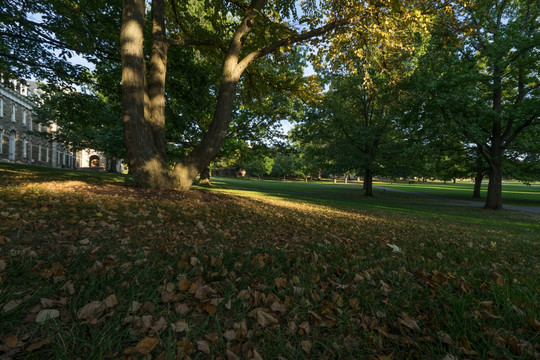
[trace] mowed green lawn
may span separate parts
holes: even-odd
[[[0,164],[0,357],[16,359],[148,359],[237,359],[503,359],[534,359],[540,356],[539,336],[540,328],[540,214],[506,210],[490,212],[479,207],[442,205],[435,199],[387,191],[371,199],[362,198],[359,184],[313,184],[216,178],[213,186],[185,192],[133,189],[130,176],[73,172]],[[438,196],[448,197],[445,190],[429,184]]]
[[[221,187],[248,189],[252,189],[263,192],[271,192],[289,195],[301,195],[324,198],[333,198],[341,200],[371,200],[363,197],[362,182],[350,181],[346,184],[341,180],[335,184],[328,180],[308,182],[297,181],[263,180],[214,177],[212,181],[216,186]],[[458,181],[457,183],[436,181],[408,183],[404,182],[374,181],[374,196],[380,200],[402,200],[406,202],[416,201],[435,202],[447,200],[451,202],[455,200],[471,202],[471,201],[484,202],[487,191],[488,180],[484,180],[481,193],[482,199],[472,199],[474,183],[467,181]],[[540,206],[540,184],[536,183],[529,185],[514,181],[503,181],[503,203],[509,205],[532,206]],[[394,190],[408,193],[408,194],[385,191],[381,189]]]

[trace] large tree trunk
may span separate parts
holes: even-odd
[[[145,116],[148,112],[146,97],[145,66],[143,48],[143,38],[145,7],[145,0],[124,0],[123,5],[121,33],[120,39],[121,43],[122,71],[122,95],[124,135],[128,156],[130,170],[134,177],[137,186],[148,188],[168,188],[170,184],[165,160],[162,156],[154,141],[152,129]]]
[[[484,175],[483,170],[477,170],[477,173],[475,177],[474,182],[473,198],[480,199],[481,197],[481,187]]]
[[[208,130],[200,144],[186,157],[176,164],[173,171],[173,176],[174,186],[180,189],[187,190],[191,187],[196,176],[204,170],[214,158],[224,142],[230,123],[232,115],[232,109],[239,77],[235,74],[234,69],[226,68],[223,73],[222,84],[219,94],[213,120]]]
[[[480,154],[478,154],[477,157],[477,166],[476,175],[474,181],[474,185],[473,196],[471,197],[479,199],[481,198],[481,187],[484,175],[484,169],[482,159]]]
[[[365,169],[364,180],[363,184],[364,196],[373,197],[373,184],[372,186],[373,180],[373,168],[369,167]]]
[[[172,175],[175,187],[184,190],[188,190],[192,185],[195,178],[214,158],[220,149],[226,137],[232,116],[232,110],[238,83],[241,75],[250,62],[246,61],[240,63],[240,55],[244,42],[254,23],[254,19],[265,4],[267,0],[252,0],[252,7],[248,10],[241,24],[235,33],[231,41],[224,63],[222,72],[221,85],[215,110],[213,119],[207,132],[198,146],[185,158],[175,165]]]
[[[210,179],[211,177],[211,171],[209,166],[207,166],[200,174],[200,176],[198,184],[201,185],[210,185],[211,183]]]
[[[502,207],[502,151],[492,151],[492,156],[490,160],[489,178],[488,189],[485,206],[486,209],[500,210]]]
[[[502,208],[502,158],[503,152],[501,131],[502,127],[500,117],[498,116],[501,112],[502,100],[502,85],[501,72],[497,64],[494,68],[493,85],[493,109],[497,115],[493,118],[491,143],[489,147],[490,152],[487,158],[490,167],[489,172],[489,179],[487,196],[485,206],[486,209],[498,210]]]

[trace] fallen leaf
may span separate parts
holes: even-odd
[[[0,259],[0,271],[4,271],[6,269],[7,265],[6,261]]]
[[[167,322],[164,317],[161,317],[150,329],[151,332],[154,333],[158,333],[163,330],[167,327]]]
[[[301,344],[301,347],[305,353],[310,354],[312,348],[312,344],[311,341],[307,340],[302,340],[300,344]]]
[[[179,333],[186,331],[189,327],[188,323],[182,320],[180,320],[170,326],[176,332],[181,332]]]
[[[285,278],[277,277],[274,279],[274,283],[275,287],[279,288],[282,287],[286,287],[287,285],[287,279]]]
[[[196,290],[194,295],[196,299],[202,300],[207,299],[210,295],[214,295],[216,294],[216,290],[207,285],[203,285]]]
[[[229,329],[224,332],[223,336],[226,340],[231,341],[235,340],[236,336],[236,331],[231,329]]]
[[[4,339],[4,343],[8,346],[6,347],[12,348],[16,347],[19,341],[16,335],[12,335],[7,337]]]
[[[143,355],[145,355],[149,353],[159,344],[159,340],[157,338],[147,337],[138,342],[135,348],[137,352]]]
[[[443,358],[440,360],[458,360],[458,358],[453,355],[449,354],[448,354]]]
[[[132,301],[130,306],[128,310],[128,312],[133,313],[137,312],[140,309],[141,305],[140,303],[136,301]]]
[[[268,313],[262,309],[257,309],[257,313],[256,314],[258,323],[263,327],[265,327],[269,326],[273,324],[277,324],[279,321],[272,315]]]
[[[187,304],[183,303],[176,303],[175,306],[175,311],[180,314],[184,315],[190,312],[191,310],[191,309]]]
[[[203,340],[199,340],[198,342],[197,340],[197,346],[198,350],[208,355],[210,354],[210,348],[207,342]]]
[[[190,288],[191,284],[191,281],[187,280],[189,279],[184,278],[179,282],[177,286],[178,290],[182,292],[186,291]]]
[[[58,310],[54,309],[43,309],[37,314],[36,319],[35,318],[36,323],[42,323],[50,319],[58,318],[60,314]]]
[[[80,319],[88,321],[89,320],[96,318],[98,318],[105,312],[106,308],[102,302],[100,301],[93,301],[80,308],[77,312],[77,318]]]
[[[311,329],[309,324],[306,320],[299,325],[298,333],[301,335],[309,335],[311,331]]]
[[[407,313],[403,312],[401,314],[401,318],[398,319],[399,322],[412,330],[420,330],[420,329],[416,320],[410,317]]]
[[[26,349],[27,352],[31,352],[37,350],[46,345],[50,343],[50,339],[46,338],[48,339],[43,339],[35,342],[29,345]]]
[[[69,291],[67,292],[71,295],[74,295],[76,292],[74,286],[74,285],[71,281],[67,281],[61,289],[62,290]]]
[[[118,300],[116,296],[116,295],[113,294],[104,299],[103,304],[104,304],[106,308],[111,308],[117,305],[118,305]]]
[[[391,248],[394,253],[402,253],[402,251],[397,245],[393,244],[387,244],[387,246]]]
[[[4,305],[3,310],[3,312],[7,312],[17,307],[22,301],[23,300],[12,300],[10,301]]]
[[[213,332],[213,333],[206,334],[205,337],[208,340],[213,343],[217,342],[219,340],[219,336],[217,332]]]

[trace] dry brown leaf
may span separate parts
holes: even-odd
[[[219,336],[217,332],[212,332],[214,333],[209,333],[205,335],[205,338],[211,342],[213,343],[218,341],[219,340]]]
[[[274,285],[278,288],[282,287],[286,287],[287,285],[287,280],[286,278],[276,277],[274,281]]]
[[[164,317],[162,317],[157,321],[156,321],[154,325],[150,328],[151,333],[158,333],[163,330],[166,329],[167,325],[167,322]]]
[[[301,343],[300,343],[303,350],[306,354],[310,354],[312,348],[312,344],[311,341],[307,340],[302,340]]]
[[[145,355],[151,352],[159,343],[159,339],[150,337],[146,337],[138,342],[135,348],[137,352],[143,355]]]
[[[187,341],[180,341],[176,344],[179,349],[179,353],[182,354],[182,353],[187,354],[188,354],[192,351],[193,347],[193,343],[192,345],[191,342]]]
[[[306,320],[299,325],[298,333],[301,335],[309,335],[311,331],[311,329],[309,324]]]
[[[217,309],[218,308],[214,305],[210,303],[208,303],[204,305],[204,309],[208,314],[213,315],[216,313]]]
[[[271,325],[276,324],[279,322],[273,315],[268,313],[262,309],[257,309],[256,315],[257,317],[257,321],[262,327],[266,327]]]
[[[253,360],[263,360],[262,356],[258,353],[256,349],[253,349]]]
[[[440,360],[458,360],[458,358],[453,355],[449,354],[448,354],[443,358]]]
[[[106,308],[102,302],[100,301],[93,301],[80,308],[77,312],[77,318],[80,319],[88,321],[94,318],[98,318],[105,312]]]
[[[63,286],[61,289],[62,290],[67,291],[69,295],[74,295],[76,292],[74,286],[74,285],[71,281],[67,281]]]
[[[172,324],[172,329],[176,332],[181,332],[179,333],[186,331],[189,327],[188,323],[182,320],[180,320],[175,323],[176,324]]]
[[[104,299],[103,303],[107,309],[115,306],[118,305],[118,300],[116,296],[116,295],[113,294]]]
[[[133,313],[137,312],[140,309],[141,305],[140,303],[136,301],[132,301],[130,306],[128,310],[128,312]]]
[[[186,291],[190,288],[191,284],[191,283],[188,279],[184,278],[179,282],[177,286],[178,290],[182,292]]]
[[[226,340],[231,341],[235,340],[236,336],[236,331],[231,329],[229,329],[224,332],[223,336]]]
[[[203,340],[199,340],[198,342],[197,340],[197,349],[202,352],[208,355],[210,354],[210,348],[207,342]]]
[[[54,309],[42,309],[37,315],[35,319],[36,323],[42,323],[50,319],[54,319],[59,317],[60,314],[58,310]]]
[[[44,308],[51,308],[55,306],[56,303],[57,302],[51,299],[45,298],[41,298],[40,301],[41,306]]]
[[[238,360],[240,359],[234,352],[229,349],[226,350],[227,359],[230,360]]]
[[[176,303],[175,306],[175,311],[180,314],[184,315],[190,312],[191,310],[189,306],[187,304],[183,303]]]
[[[3,310],[3,312],[7,312],[17,307],[22,301],[23,300],[12,300],[10,301],[4,305]]]
[[[410,317],[407,313],[403,312],[401,314],[401,318],[398,319],[399,322],[412,330],[420,330],[419,326],[416,320]]]
[[[216,290],[207,285],[203,285],[197,289],[194,295],[196,299],[203,300],[208,299],[210,295],[214,295],[216,294]]]
[[[4,339],[4,343],[8,346],[6,347],[12,348],[16,347],[19,341],[16,335],[12,335],[7,337]]]
[[[27,352],[31,352],[37,350],[46,345],[50,343],[50,339],[46,338],[35,342],[29,345],[26,349]]]
[[[354,309],[358,309],[360,305],[360,303],[359,299],[355,298],[351,298],[350,300],[349,298],[349,306]]]
[[[1,259],[0,260],[0,271],[4,271],[6,269],[7,265],[6,261],[5,261]]]

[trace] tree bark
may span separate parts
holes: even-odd
[[[365,169],[364,180],[363,184],[364,196],[371,197],[373,197],[373,169],[369,167]]]
[[[223,66],[221,84],[213,119],[206,134],[199,145],[195,147],[189,155],[175,165],[172,173],[174,186],[183,190],[188,190],[192,185],[195,178],[215,157],[225,140],[232,116],[232,110],[238,83],[241,75],[249,63],[245,62],[239,64],[241,50],[247,34],[251,31],[255,18],[259,12],[266,3],[266,0],[252,0],[252,6],[247,12],[239,27],[232,38]]]
[[[502,208],[502,151],[499,149],[492,149],[492,155],[490,160],[489,179],[488,188],[485,206],[486,209],[498,210]]]
[[[489,147],[490,153],[487,158],[489,166],[489,178],[488,189],[485,206],[486,209],[498,210],[502,208],[502,157],[504,149],[502,143],[502,137],[501,133],[502,127],[499,115],[501,113],[502,99],[502,83],[501,72],[497,64],[494,66],[493,87],[493,109],[497,115],[493,118],[491,143]]]
[[[145,0],[123,0],[123,6],[121,32],[120,38],[121,44],[122,72],[122,98],[124,134],[128,157],[130,170],[134,177],[137,186],[148,188],[166,188],[170,187],[165,159],[160,155],[160,151],[156,147],[151,127],[147,120],[147,102],[144,53],[143,48],[143,39],[145,8]]]
[[[474,183],[473,198],[480,199],[481,197],[481,187],[484,175],[484,170],[481,157],[478,153],[477,160],[477,166],[476,175],[474,181]]]
[[[200,174],[199,185],[210,185],[211,183],[210,179],[211,177],[211,171],[209,166],[207,166]]]

